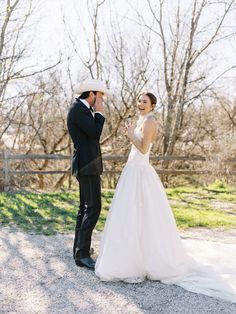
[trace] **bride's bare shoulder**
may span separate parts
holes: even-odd
[[[157,121],[155,117],[154,116],[151,116],[147,117],[147,118],[145,122],[145,125],[152,127],[151,126],[153,127],[157,127]]]

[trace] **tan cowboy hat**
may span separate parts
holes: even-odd
[[[103,83],[99,80],[92,79],[88,79],[75,86],[74,91],[78,94],[82,94],[83,92],[92,91],[98,91],[104,93],[105,96],[111,97],[111,93],[110,92]]]

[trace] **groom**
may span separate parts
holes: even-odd
[[[73,252],[73,256],[77,266],[84,267],[94,270],[95,266],[95,262],[90,256],[91,236],[100,214],[101,208],[101,189],[100,176],[102,172],[102,159],[99,141],[102,131],[105,119],[103,115],[104,110],[103,105],[103,95],[109,96],[109,92],[102,82],[98,80],[94,80],[90,79],[83,82],[78,86],[76,92],[81,95],[75,99],[74,103],[70,106],[67,118],[67,124],[69,133],[74,145],[74,150],[72,160],[72,173],[79,182],[80,202],[76,225]]]

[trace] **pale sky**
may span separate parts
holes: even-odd
[[[39,22],[35,27],[34,43],[36,52],[31,56],[36,60],[35,62],[39,64],[43,63],[46,64],[58,59],[60,50],[65,52],[65,42],[68,38],[64,26],[62,16],[65,15],[67,29],[79,40],[77,41],[81,43],[81,48],[86,47],[86,39],[80,36],[85,36],[78,30],[78,22],[86,31],[89,36],[89,27],[86,0],[43,0],[36,6],[38,7],[36,16]],[[220,71],[226,67],[236,64],[236,38],[227,40],[227,43],[216,45],[210,53],[217,61],[218,69]],[[135,15],[130,5],[127,5],[126,0],[106,0],[111,2],[113,11],[119,16],[120,21],[127,25],[127,18],[125,22],[125,15],[132,19]],[[142,10],[144,18],[149,18],[146,12],[148,11],[144,0],[135,0],[130,1],[135,8],[142,6]],[[227,26],[232,28],[233,26],[236,32],[236,14],[234,13],[227,19]],[[104,24],[109,20],[110,16],[109,12],[103,11],[104,19]],[[236,69],[227,74],[227,77],[236,77]],[[215,12],[208,12],[205,18],[207,20],[214,16]],[[131,29],[135,30],[135,24],[130,21],[130,27],[127,31]],[[192,0],[183,0],[188,6]],[[176,0],[172,0],[172,5]],[[71,52],[67,50],[67,55]],[[104,28],[104,35],[106,31]],[[105,6],[102,7],[106,10]]]

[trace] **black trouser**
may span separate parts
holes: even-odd
[[[79,183],[80,197],[80,204],[77,219],[75,233],[75,237],[74,241],[73,252],[74,257],[78,258],[82,258],[89,257],[90,255],[91,238],[93,230],[96,224],[100,214],[101,208],[101,183],[99,175],[92,175],[90,176],[78,176],[77,179]]]

